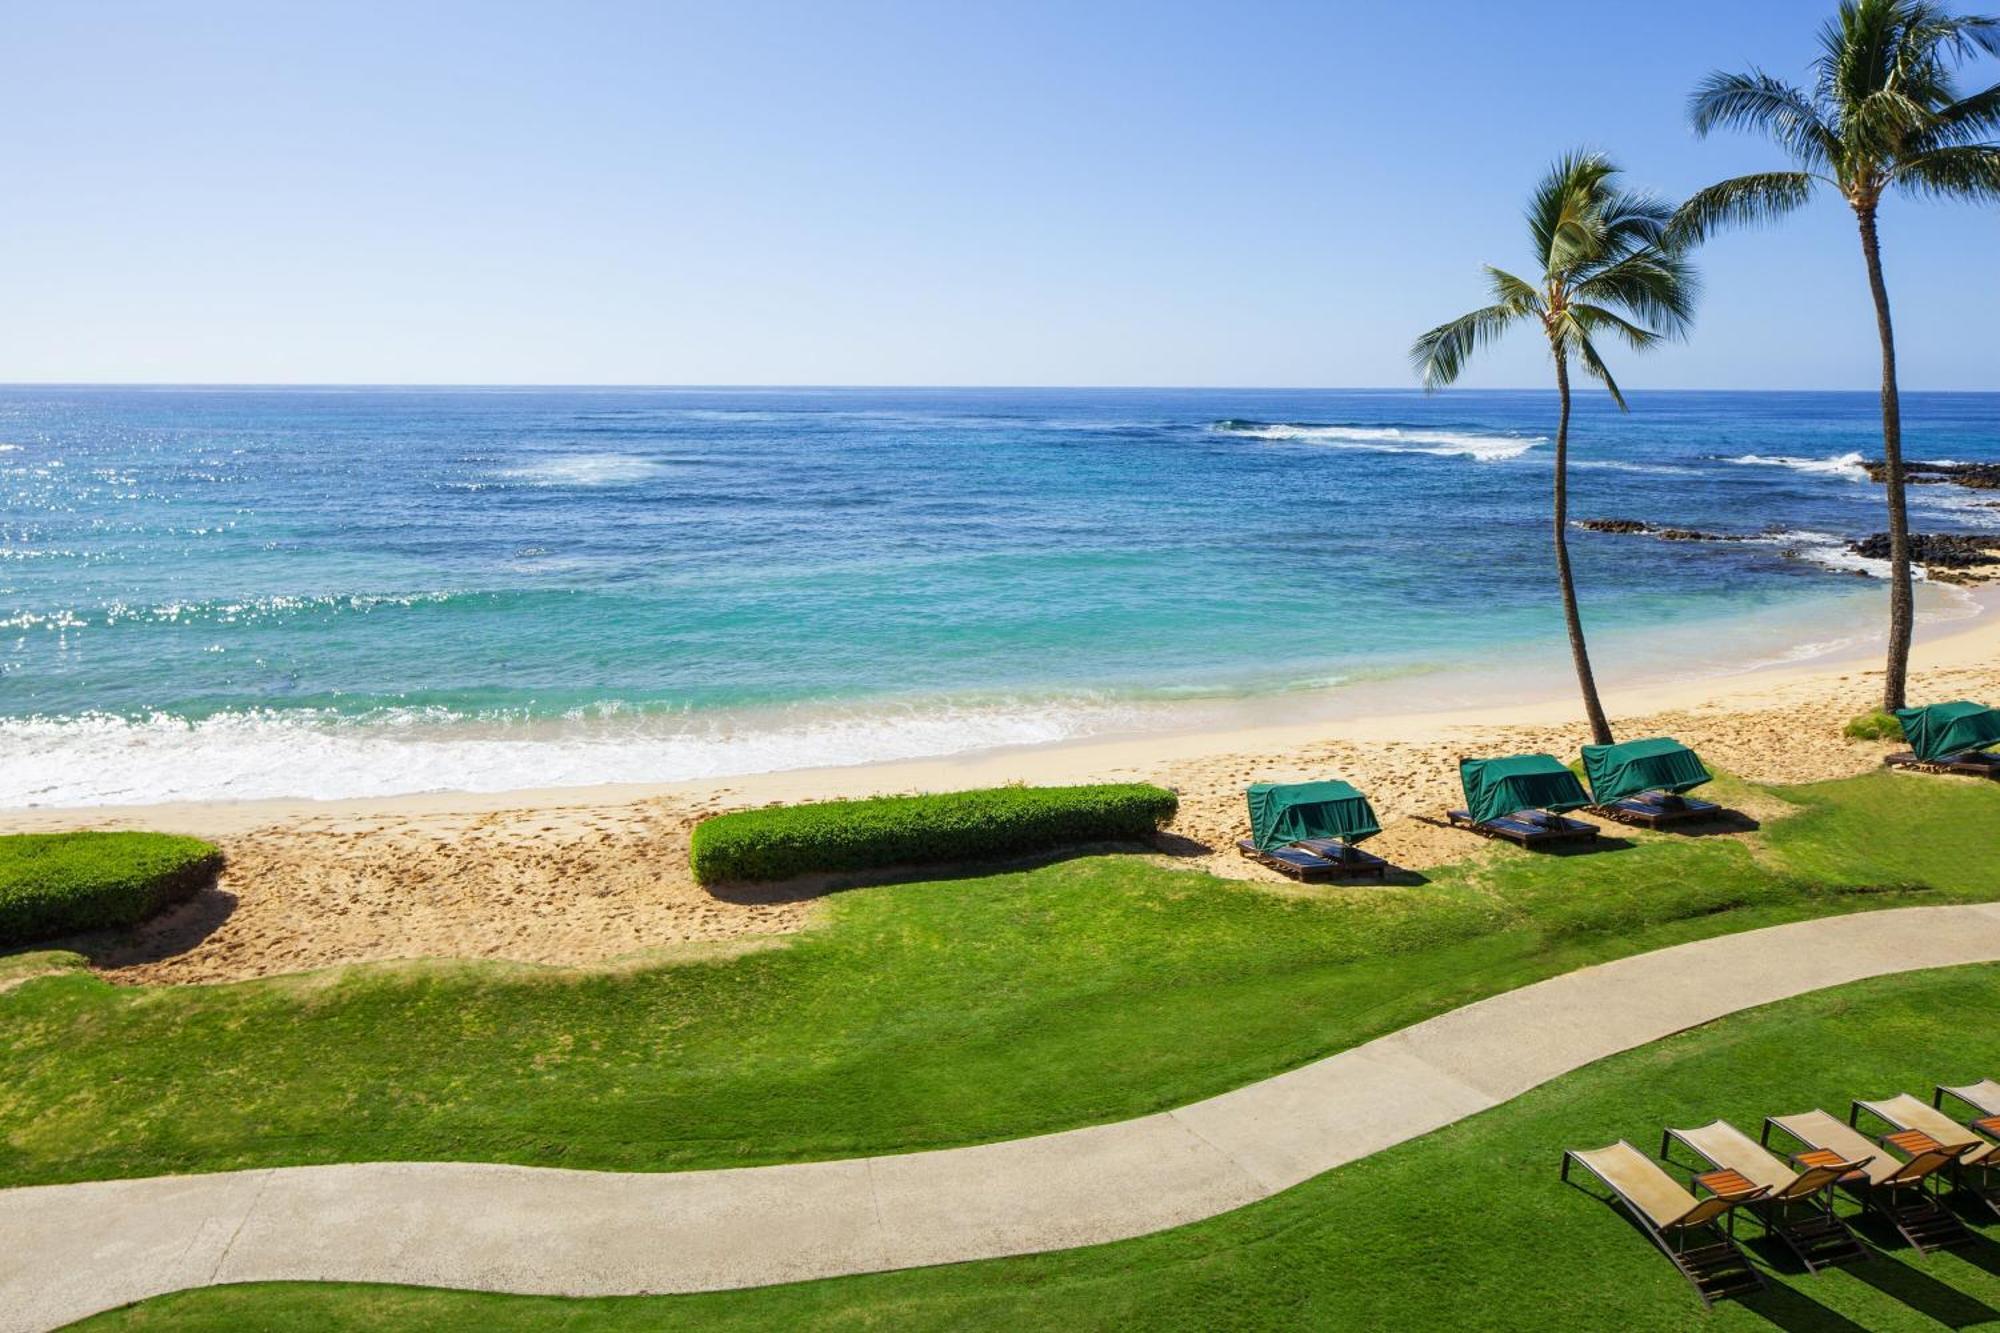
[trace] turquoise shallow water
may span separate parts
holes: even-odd
[[[1551,396],[1531,393],[933,390],[312,390],[0,389],[0,804],[392,791],[673,778],[936,753],[1153,724],[1201,707],[1533,656],[1559,633],[1545,546]],[[1756,536],[1725,546],[1579,533],[1574,543],[1590,622],[1613,662],[1633,661],[1645,634],[1672,634],[1723,661],[1801,654],[1873,618],[1881,593],[1839,541],[1879,528],[1880,494],[1857,467],[1877,429],[1872,395],[1651,394],[1624,418],[1592,399],[1579,416],[1574,510]],[[2000,395],[1911,395],[1907,429],[1913,458],[2000,459]],[[1915,493],[1924,530],[2000,528],[1994,494],[1928,486]]]

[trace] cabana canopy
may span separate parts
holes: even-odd
[[[1558,813],[1581,808],[1593,803],[1574,773],[1549,754],[1528,754],[1500,758],[1460,760],[1461,779],[1471,818],[1481,822],[1498,819],[1522,810],[1540,809]]]
[[[1585,745],[1582,749],[1583,763],[1596,804],[1607,805],[1644,792],[1663,791],[1678,795],[1710,781],[1711,776],[1693,750],[1670,738],[1658,737],[1605,745]]]
[[[1895,714],[1917,759],[1927,762],[1937,761],[1956,754],[1988,748],[2000,742],[2000,710],[1969,701],[1957,701],[1897,710]]]
[[[1353,845],[1382,831],[1376,816],[1364,795],[1346,782],[1332,780],[1297,784],[1254,784],[1247,792],[1253,843],[1261,851],[1309,839],[1342,839]]]

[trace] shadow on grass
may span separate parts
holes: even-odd
[[[1969,1295],[1878,1250],[1870,1261],[1846,1266],[1853,1277],[1908,1307],[1949,1327],[1962,1328],[2000,1318],[2000,1311]]]
[[[1725,809],[1712,816],[1662,828],[1659,832],[1691,838],[1701,838],[1739,835],[1758,831],[1763,827],[1762,822],[1738,811]]]
[[[1781,1282],[1772,1284],[1765,1290],[1743,1298],[1737,1302],[1746,1310],[1781,1328],[1799,1333],[1864,1333],[1866,1326],[1830,1309],[1794,1287]],[[1849,1268],[1854,1271],[1871,1266],[1865,1262]]]

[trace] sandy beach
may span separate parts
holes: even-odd
[[[694,884],[686,868],[689,831],[706,815],[763,803],[997,785],[1144,779],[1177,789],[1182,807],[1162,852],[1227,877],[1288,883],[1233,853],[1243,822],[1241,789],[1250,782],[1341,775],[1368,791],[1386,826],[1374,850],[1416,869],[1487,851],[1465,835],[1427,822],[1457,798],[1455,760],[1465,754],[1544,750],[1569,757],[1586,738],[1567,675],[1550,674],[1494,706],[1175,734],[1148,734],[974,753],[935,760],[763,774],[706,782],[324,801],[264,801],[0,812],[0,832],[126,827],[187,832],[219,841],[229,864],[217,888],[117,944],[88,943],[93,962],[117,981],[205,983],[372,961],[426,957],[500,959],[543,965],[580,965],[793,932],[809,923],[816,901],[810,893],[717,897]],[[1836,778],[1873,768],[1890,746],[1843,739],[1840,725],[1875,701],[1881,673],[1870,646],[1866,656],[1606,692],[1620,735],[1672,733],[1697,748],[1712,765],[1753,781],[1780,783]],[[2000,697],[2000,616],[1929,626],[1919,639],[1911,698]]]

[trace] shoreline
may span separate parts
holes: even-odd
[[[557,967],[634,966],[719,947],[756,947],[807,927],[834,885],[713,894],[694,882],[687,863],[692,828],[709,815],[775,802],[1000,785],[1150,780],[1176,789],[1181,807],[1157,854],[1255,888],[1333,897],[1381,890],[1297,885],[1235,854],[1248,783],[1342,776],[1368,794],[1385,828],[1370,849],[1411,870],[1496,854],[1489,844],[1434,821],[1458,797],[1456,759],[1465,754],[1548,751],[1568,759],[1588,737],[1566,662],[1503,703],[1088,738],[922,759],[692,781],[318,800],[286,799],[0,811],[0,832],[142,827],[207,837],[222,845],[227,865],[217,885],[126,935],[55,941],[39,947],[76,949],[108,980],[139,984],[207,984],[359,964],[424,959],[493,960]],[[1716,769],[1757,783],[1788,784],[1849,776],[1878,767],[1890,744],[1846,740],[1841,725],[1876,702],[1882,669],[1870,642],[1830,659],[1608,690],[1604,700],[1621,735],[1676,734]],[[1920,626],[1910,692],[1913,699],[2000,698],[2000,615]],[[1738,789],[1729,800],[1754,821],[1783,816],[1791,808],[1772,796]]]
[[[1238,715],[1234,724],[1136,728],[1035,743],[984,747],[945,754],[669,780],[516,787],[491,791],[454,789],[330,798],[291,796],[0,808],[0,833],[96,827],[127,821],[204,836],[236,833],[316,815],[359,817],[484,813],[514,809],[592,806],[725,793],[743,798],[735,805],[954,789],[1019,781],[1053,785],[1223,754],[1276,753],[1328,741],[1433,741],[1456,733],[1520,727],[1581,726],[1574,681],[1564,660],[1558,670],[1523,673],[1536,689],[1503,703],[1367,712],[1371,688],[1398,695],[1412,689],[1411,677],[1212,705],[1215,713]],[[1831,654],[1793,662],[1763,662],[1603,690],[1606,709],[1614,722],[1695,710],[1755,709],[1812,682],[1845,683],[1857,676],[1880,677],[1881,632],[1870,629]],[[1974,610],[1918,626],[1911,674],[2000,662],[2000,586],[1960,590]],[[1435,691],[1453,695],[1466,688],[1470,672],[1448,667],[1426,678]],[[1280,699],[1302,717],[1289,721],[1265,720]]]

